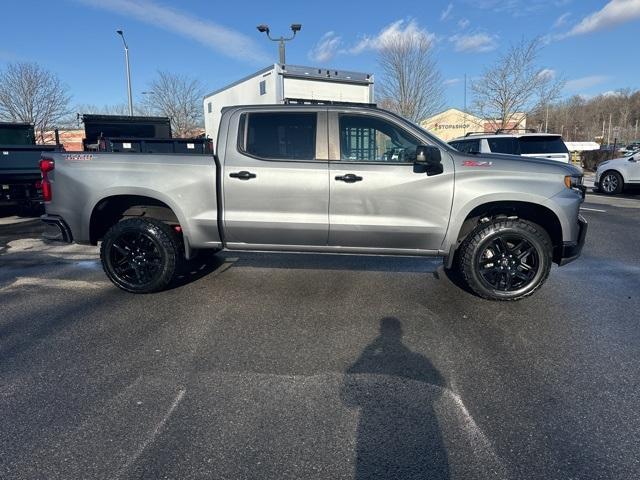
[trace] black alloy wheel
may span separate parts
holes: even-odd
[[[485,245],[483,250],[477,258],[477,266],[482,280],[488,287],[499,291],[510,292],[517,291],[527,287],[533,280],[538,272],[540,265],[539,255],[534,245],[521,235],[513,234],[507,234],[494,237]]]
[[[124,232],[114,240],[109,253],[109,261],[113,268],[114,273],[125,283],[138,287],[152,282],[159,275],[162,265],[162,255],[158,247],[150,236],[143,232],[139,231]]]

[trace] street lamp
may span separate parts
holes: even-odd
[[[128,46],[125,39],[123,30],[117,30],[116,33],[121,36],[123,43],[125,51],[126,71],[127,77],[128,99],[129,115],[133,117],[133,111],[131,79],[130,70],[129,53]]]
[[[289,37],[280,36],[279,38],[275,38],[271,37],[270,32],[269,26],[265,24],[261,24],[257,26],[258,32],[265,33],[270,40],[279,42],[279,61],[281,65],[285,65],[285,42],[292,40],[301,29],[303,25],[295,23],[297,24],[291,24],[290,28],[293,33],[293,35]]]

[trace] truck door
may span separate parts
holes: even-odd
[[[449,154],[442,150],[443,173],[428,176],[423,168],[414,164],[417,146],[424,143],[403,127],[401,123],[381,114],[358,115],[347,112],[329,112],[330,148],[330,178],[329,245],[347,247],[401,250],[438,250],[443,242],[447,229],[453,197],[453,162]]]
[[[326,246],[328,234],[328,209],[329,195],[327,141],[327,110],[296,108],[270,111],[259,110],[240,112],[232,116],[224,153],[223,172],[223,215],[225,239],[228,247],[234,249],[274,249],[296,246]]]

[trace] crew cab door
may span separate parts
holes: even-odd
[[[329,111],[330,197],[329,222],[329,245],[362,249],[383,250],[422,250],[435,251],[440,248],[446,234],[453,197],[453,165],[451,157],[445,150],[441,150],[443,170],[440,174],[427,175],[424,168],[414,164],[417,146],[426,143],[407,130],[401,123],[382,113],[355,114],[350,112]]]
[[[239,111],[232,115],[223,154],[224,158],[222,166],[224,235],[227,246],[233,249],[275,249],[296,246],[326,246],[328,234],[328,201],[327,120],[326,110],[295,108],[285,108],[272,111],[256,110]]]

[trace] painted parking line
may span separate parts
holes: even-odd
[[[606,213],[606,210],[590,208],[586,207],[581,207],[580,210],[589,211],[597,212]]]

